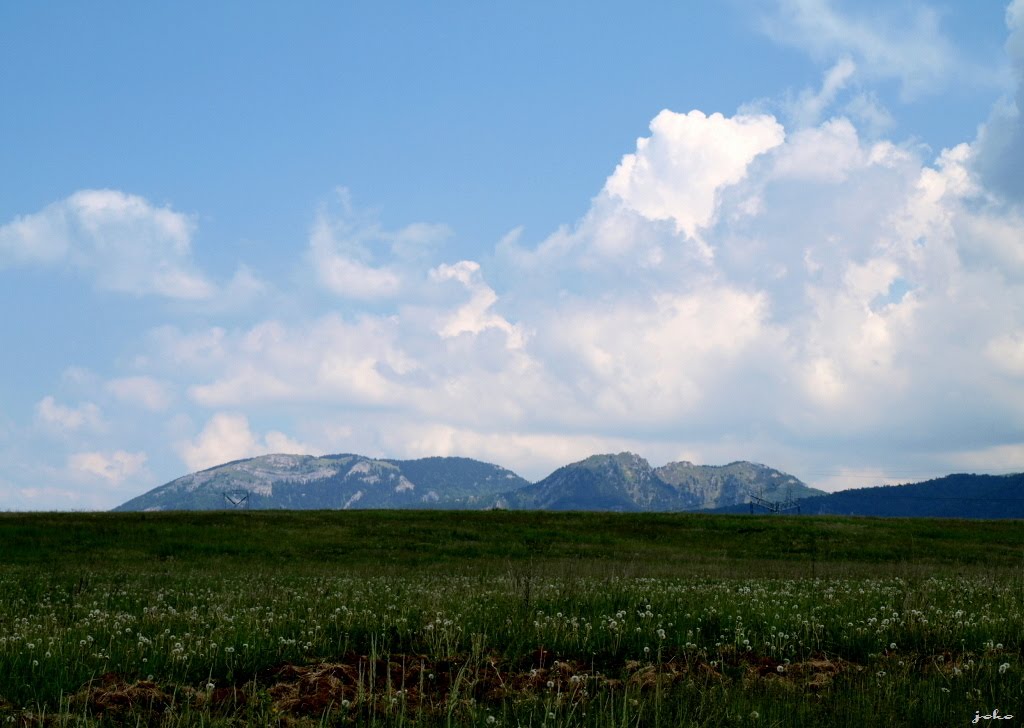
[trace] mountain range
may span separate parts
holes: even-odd
[[[316,456],[276,454],[239,460],[181,477],[122,504],[116,511],[207,510],[240,507],[259,509],[473,509],[637,511],[747,513],[752,500],[796,503],[801,514],[970,518],[1024,518],[1024,473],[1004,476],[957,474],[920,483],[859,488],[828,493],[809,487],[793,476],[761,464],[741,461],[721,466],[698,465],[684,461],[653,467],[638,454],[626,453],[595,455],[558,469],[534,484],[501,466],[461,457],[432,457],[410,460],[378,459],[355,454]]]
[[[823,491],[810,488],[791,475],[755,463],[737,462],[722,466],[705,466],[679,461],[655,469],[639,455],[625,453],[597,455],[561,468],[544,479],[532,484],[506,468],[466,458],[434,457],[412,460],[376,459],[354,454],[315,456],[277,454],[239,460],[181,477],[122,504],[117,511],[206,510],[237,506],[260,509],[346,509],[350,508],[525,509],[638,511],[688,511],[744,504],[752,494],[773,500],[824,495]]]

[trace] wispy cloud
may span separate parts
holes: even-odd
[[[308,258],[319,284],[338,297],[360,300],[390,299],[406,292],[409,263],[422,259],[423,252],[450,233],[446,226],[426,223],[417,223],[396,231],[387,230],[381,227],[372,214],[360,214],[353,205],[349,191],[342,187],[337,192],[335,204],[322,206],[318,213],[310,235]]]
[[[762,28],[774,40],[802,49],[820,61],[831,64],[844,57],[851,58],[861,73],[871,79],[894,79],[899,81],[904,99],[940,91],[963,73],[965,65],[940,24],[941,16],[936,10],[924,5],[891,5],[882,10],[867,11],[863,6],[853,10],[842,9],[833,0],[780,0],[763,18]]]
[[[114,379],[107,382],[105,386],[106,390],[121,402],[136,407],[140,407],[155,412],[161,412],[166,410],[170,407],[172,400],[170,389],[167,383],[148,376],[133,376]]]

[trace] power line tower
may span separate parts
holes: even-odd
[[[225,508],[229,510],[249,510],[250,500],[250,491],[241,489],[223,491],[222,493],[224,500]]]
[[[751,514],[755,513],[755,508],[771,513],[778,514],[791,512],[800,513],[800,507],[799,500],[792,497],[792,484],[787,487],[785,499],[781,501],[772,501],[763,497],[763,490],[761,495],[755,495],[751,493],[749,496],[749,505]]]

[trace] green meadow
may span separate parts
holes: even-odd
[[[396,511],[240,512],[88,514],[0,514],[0,725],[189,725],[774,726],[933,726],[1010,725],[1024,717],[1024,526],[1020,522],[784,516]]]

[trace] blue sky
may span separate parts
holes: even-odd
[[[163,8],[124,3],[6,3],[0,10],[0,330],[0,509],[107,508],[191,470],[266,452],[349,452],[392,457],[458,454],[499,463],[533,479],[594,452],[635,450],[656,464],[679,459],[715,464],[743,458],[764,462],[828,489],[910,480],[953,471],[1006,472],[1024,469],[1024,136],[1018,109],[1024,98],[1024,3],[782,1],[740,3],[442,3],[177,4]]]

